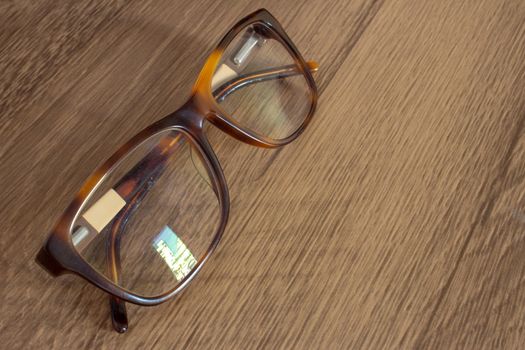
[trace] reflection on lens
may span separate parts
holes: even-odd
[[[271,31],[262,24],[255,24],[248,27],[235,37],[226,49],[214,73],[212,80],[212,90],[216,100],[224,110],[243,127],[270,138],[277,139],[283,139],[294,133],[304,122],[309,112],[311,105],[311,91],[307,82],[290,53],[278,40],[271,35]]]
[[[179,281],[186,277],[196,264],[197,261],[190,251],[178,236],[167,226],[166,226],[154,240],[152,245],[171,270],[178,281]]]
[[[208,251],[220,222],[220,207],[207,172],[199,154],[182,133],[172,130],[167,130],[150,138],[141,144],[111,170],[83,207],[72,227],[72,242],[82,257],[98,271],[120,286],[142,296],[155,297],[174,289],[195,267],[197,263]]]
[[[107,224],[115,217],[126,204],[126,202],[114,189],[110,189],[93,205],[81,216],[98,232],[102,231]]]

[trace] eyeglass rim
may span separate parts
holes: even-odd
[[[193,87],[193,93],[208,102],[211,115],[208,116],[208,120],[217,127],[227,133],[241,141],[258,147],[271,148],[283,146],[295,140],[306,128],[311,121],[317,107],[318,95],[317,87],[309,66],[293,42],[273,15],[265,9],[261,9],[242,19],[227,32],[206,61]],[[292,57],[296,66],[305,79],[309,89],[310,107],[302,123],[293,133],[282,139],[271,138],[244,126],[240,123],[229,113],[220,106],[212,95],[211,85],[213,76],[227,47],[244,29],[255,24],[260,24],[266,27],[273,35],[273,39],[278,40]]]

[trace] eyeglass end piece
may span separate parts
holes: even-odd
[[[53,277],[57,277],[62,274],[65,273],[65,269],[54,259],[44,247],[42,247],[37,254],[35,259],[36,263]]]

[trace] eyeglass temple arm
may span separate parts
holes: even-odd
[[[124,230],[129,218],[138,207],[146,194],[163,172],[167,160],[176,148],[172,146],[178,141],[177,136],[166,136],[162,140],[158,146],[157,146],[126,174],[121,178],[113,189],[125,200],[127,204],[123,209],[111,222],[106,230],[109,230],[108,236],[109,240],[106,246],[107,263],[108,273],[111,278],[115,283],[119,284],[121,267],[120,266],[120,241]],[[120,333],[126,332],[128,328],[128,320],[125,302],[116,296],[110,295],[110,307],[112,323],[115,330]]]
[[[274,67],[246,74],[240,75],[224,83],[213,91],[213,96],[218,102],[222,102],[226,97],[237,90],[255,83],[276,79],[281,79],[292,76],[301,74],[298,67],[294,64],[277,67]],[[317,72],[319,68],[319,64],[314,61],[308,61],[307,66],[311,73]]]
[[[120,272],[120,238],[130,215],[134,212],[149,189],[156,181],[161,174],[169,154],[168,148],[160,148],[156,147],[148,154],[128,173],[117,183],[115,190],[129,203],[124,211],[112,221],[110,241],[107,246],[108,266],[110,275],[114,282],[118,284]],[[237,90],[255,83],[275,79],[280,79],[295,75],[301,74],[295,65],[290,65],[267,69],[245,75],[241,75],[225,83],[213,92],[214,97],[220,102],[230,94]],[[114,329],[120,333],[126,332],[129,324],[125,301],[113,295],[109,295],[111,318]],[[310,60],[307,64],[312,73],[318,71],[319,64]],[[145,183],[139,181],[140,177],[144,178],[144,169],[150,170]],[[136,186],[129,187],[130,182]],[[131,191],[131,193],[122,193],[126,191]],[[160,153],[164,156],[159,158]]]
[[[129,218],[137,208],[149,189],[153,184],[147,182],[143,187],[138,189],[125,208],[112,222],[109,243],[106,247],[107,251],[109,273],[112,279],[115,283],[119,283],[121,267],[120,266],[120,246],[122,235]],[[110,295],[110,306],[112,323],[115,330],[120,333],[126,332],[128,328],[128,320],[125,302],[117,297]],[[159,176],[163,169],[159,168],[155,177]]]

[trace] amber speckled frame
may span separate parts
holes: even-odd
[[[305,62],[295,46],[276,19],[266,9],[261,9],[240,20],[224,37],[216,48],[208,58],[194,86],[190,98],[181,108],[144,129],[126,143],[90,176],[60,219],[44,245],[37,255],[36,261],[54,276],[69,272],[80,276],[110,294],[111,315],[114,327],[118,332],[126,332],[128,325],[125,301],[146,306],[159,304],[174,296],[187,286],[219,243],[228,219],[229,207],[229,196],[226,182],[220,165],[203,131],[204,122],[208,121],[231,136],[243,142],[261,147],[270,148],[279,147],[291,142],[301,134],[310,121],[315,110],[318,96],[316,85],[311,73],[317,70],[318,65],[314,62]],[[169,129],[176,130],[183,134],[197,152],[205,167],[220,205],[221,216],[220,223],[208,250],[188,275],[173,289],[157,297],[146,297],[135,294],[117,284],[120,267],[119,248],[121,224],[133,211],[135,206],[149,189],[141,179],[141,172],[147,170],[150,179],[150,174],[161,174],[165,158],[169,156],[169,147],[161,142],[139,164],[123,177],[116,186],[116,190],[125,189],[119,193],[129,204],[115,219],[111,227],[111,242],[106,246],[110,273],[113,281],[94,269],[88,262],[84,260],[74,247],[71,236],[72,225],[87,201],[104,179],[107,173],[119,163],[126,155],[152,136]],[[243,127],[221,109],[217,102],[232,92],[245,86],[269,79],[277,79],[299,74],[303,74],[310,89],[310,109],[304,121],[295,132],[283,139],[271,139]],[[294,59],[296,64],[240,76],[212,91],[212,77],[228,44],[245,28],[250,25],[258,25],[265,35],[281,42]]]

